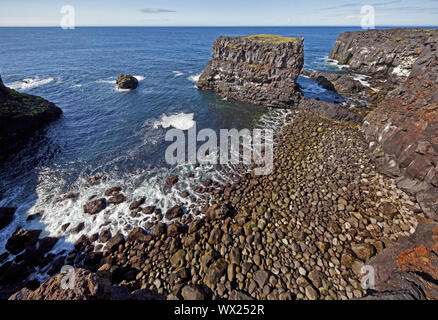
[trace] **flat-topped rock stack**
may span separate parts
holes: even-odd
[[[272,35],[253,35],[241,37],[219,37],[215,42],[213,47],[212,60],[208,62],[206,67],[197,84],[198,89],[218,92],[223,98],[252,104],[263,105],[271,107],[289,107],[297,104],[301,97],[296,81],[302,68],[304,60],[303,45],[303,38],[291,38]]]

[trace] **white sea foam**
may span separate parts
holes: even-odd
[[[179,71],[172,71],[172,73],[173,73],[175,78],[179,77],[183,75],[184,75],[184,73]]]
[[[334,59],[328,59],[328,57],[326,58],[325,59],[327,63],[328,64],[332,66],[336,67],[340,69],[348,69],[349,67],[349,65],[347,65],[339,64],[339,61]]]
[[[142,81],[146,78],[144,76],[136,75],[133,77],[135,78],[139,81]]]
[[[6,84],[6,86],[16,90],[25,90],[35,88],[49,83],[53,81],[55,79],[51,77],[42,79],[41,80],[38,76],[34,78],[27,78],[23,79],[20,81],[16,81],[10,84]]]
[[[101,79],[96,81],[98,83],[116,84],[116,80]]]
[[[194,116],[193,112],[189,114],[182,113],[177,114],[168,116],[167,115],[163,115],[160,121],[155,122],[154,127],[155,128],[161,127],[166,128],[173,127],[180,130],[187,130],[191,128],[195,125],[195,121],[193,120]]]
[[[192,75],[187,78],[190,81],[196,83],[199,81],[201,74],[196,74],[198,75]]]

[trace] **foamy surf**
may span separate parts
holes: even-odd
[[[172,71],[172,73],[173,73],[175,78],[179,77],[184,75],[184,73],[179,71]]]
[[[192,119],[195,117],[193,113],[188,114],[182,113],[177,114],[168,116],[164,114],[161,119],[160,121],[155,122],[154,126],[153,126],[155,129],[160,127],[166,128],[173,127],[180,130],[188,130],[194,126],[196,122]]]
[[[48,84],[54,80],[54,78],[50,77],[49,78],[41,79],[38,76],[34,78],[27,78],[23,79],[20,81],[16,81],[10,84],[5,85],[11,88],[11,89],[18,90],[26,90],[38,87],[44,85]]]
[[[195,83],[195,86],[193,87],[197,88],[197,86],[196,85],[199,80],[201,75],[203,74],[201,72],[200,74],[194,75],[189,76],[187,79],[192,82]]]
[[[134,75],[134,79],[135,77],[138,81],[142,81],[146,78],[144,76],[138,75]]]

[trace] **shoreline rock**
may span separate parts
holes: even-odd
[[[427,42],[430,36],[438,34],[438,30],[428,29],[406,29],[401,28],[397,29],[358,31],[341,33],[336,41],[328,59],[337,60],[340,65],[348,65],[348,70],[354,72],[386,80],[397,84],[401,81],[404,81],[409,75],[415,62],[422,51],[422,45]]]
[[[302,96],[296,81],[304,64],[303,38],[288,38],[271,35],[255,35],[242,37],[219,37],[214,43],[213,47],[212,60],[208,62],[206,68],[200,77],[196,87],[202,90],[209,90],[218,92],[224,99],[235,100],[240,102],[267,106],[288,108],[297,104]]]
[[[117,80],[116,82],[119,89],[126,89],[133,90],[137,88],[139,83],[137,79],[133,76],[130,74],[123,74],[119,75]]]
[[[18,92],[5,86],[4,85],[0,75],[0,161],[4,160],[11,154],[19,150],[26,140],[37,131],[43,128],[48,124],[59,118],[62,114],[62,110],[54,104],[40,97]]]

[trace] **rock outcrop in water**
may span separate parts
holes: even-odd
[[[0,161],[5,159],[11,153],[19,149],[24,142],[24,139],[28,137],[49,123],[60,117],[62,110],[54,104],[40,97],[18,92],[5,86],[2,81],[0,75]]]
[[[119,89],[128,89],[132,90],[137,88],[138,86],[138,81],[136,78],[129,74],[120,74],[116,82]]]
[[[337,60],[339,64],[348,65],[348,70],[354,72],[380,78],[397,83],[401,80],[405,80],[409,76],[414,63],[422,52],[422,47],[432,35],[438,35],[438,30],[416,29],[392,29],[388,30],[376,30],[349,32],[345,32],[340,34],[328,58]]]
[[[276,107],[289,107],[297,104],[301,97],[296,81],[302,68],[304,59],[303,46],[303,38],[289,38],[271,35],[255,35],[240,37],[219,37],[215,42],[213,47],[212,60],[208,62],[206,67],[197,84],[198,89],[216,91],[225,99],[234,100],[246,103]]]

